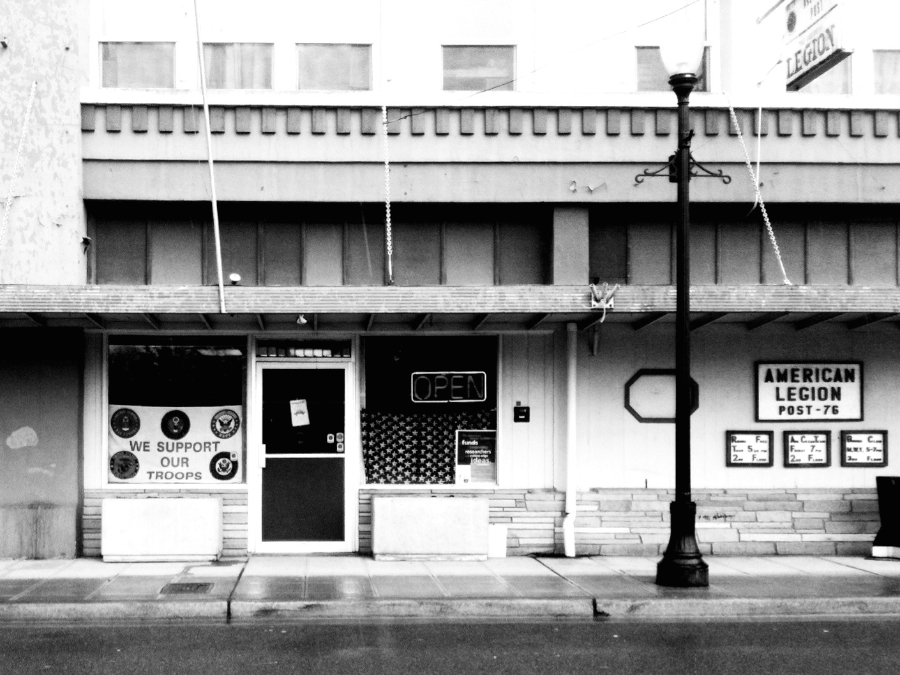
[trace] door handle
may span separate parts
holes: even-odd
[[[259,468],[266,468],[266,445],[261,443],[260,447],[260,451],[258,455],[258,464]]]

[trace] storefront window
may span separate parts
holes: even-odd
[[[151,338],[111,337],[108,355],[108,479],[110,483],[123,484],[213,485],[244,482],[244,399],[245,341],[240,338],[201,340],[193,338]]]
[[[480,337],[383,337],[366,339],[364,345],[365,373],[365,407],[362,412],[362,440],[366,482],[370,484],[423,484],[496,485],[497,458],[496,446],[497,338]]]

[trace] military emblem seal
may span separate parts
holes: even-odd
[[[224,452],[220,452],[213,457],[210,463],[210,472],[213,477],[221,481],[229,480],[235,476],[239,468],[239,463],[235,453]]]
[[[120,408],[113,413],[110,423],[113,432],[118,436],[122,438],[130,438],[136,435],[140,429],[140,419],[138,415],[134,410],[127,408]]]
[[[110,459],[110,473],[117,478],[125,480],[133,478],[138,473],[140,466],[139,461],[136,455],[129,451],[118,451]]]
[[[161,421],[161,429],[165,436],[171,439],[176,440],[180,439],[187,435],[190,429],[190,420],[187,414],[180,410],[171,410],[164,415]]]
[[[240,419],[237,413],[230,409],[222,409],[213,415],[211,422],[211,429],[214,435],[221,439],[227,439],[233,437],[238,431],[240,427]]]

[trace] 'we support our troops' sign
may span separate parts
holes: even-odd
[[[243,479],[240,463],[242,451],[242,406],[186,407],[179,408],[111,405],[109,409],[109,433],[108,438],[109,466],[108,479],[110,483],[201,484],[240,483]]]

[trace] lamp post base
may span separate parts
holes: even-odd
[[[709,587],[708,565],[703,561],[696,539],[695,530],[696,504],[692,502],[672,502],[670,506],[671,522],[671,536],[667,549],[657,567],[656,585],[675,587]]]

